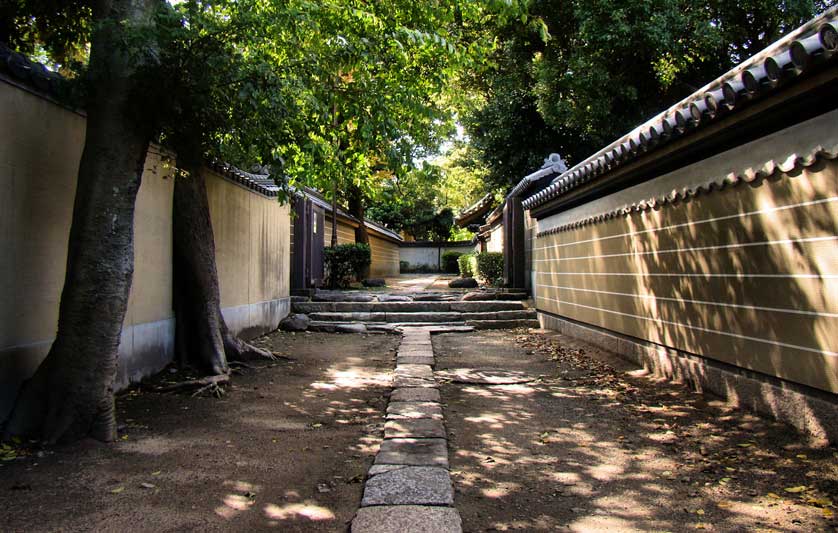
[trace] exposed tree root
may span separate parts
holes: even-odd
[[[194,390],[192,396],[198,396],[206,392],[219,398],[225,394],[223,386],[229,384],[231,377],[227,374],[214,375],[155,388],[153,391],[163,393],[175,393],[183,391],[190,391]]]

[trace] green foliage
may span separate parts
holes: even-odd
[[[503,286],[503,275],[504,263],[503,254],[499,252],[481,252],[476,255],[476,270],[477,276],[488,284],[495,287]]]
[[[475,233],[471,231],[467,228],[461,228],[455,225],[451,229],[448,240],[453,241],[470,241],[475,237]]]
[[[410,263],[407,261],[400,261],[399,264],[401,273],[407,273],[410,267]]]
[[[468,253],[460,256],[457,260],[460,274],[462,278],[467,278],[474,277],[476,270],[476,253]]]
[[[424,162],[421,166],[407,171],[401,175],[393,175],[382,184],[380,192],[367,210],[367,216],[396,231],[404,231],[418,240],[444,241],[448,239],[453,223],[454,214],[452,210],[444,205],[437,188],[442,179],[441,168]]]
[[[537,168],[549,152],[559,152],[571,163],[578,162],[653,114],[669,106],[808,19],[832,2],[805,0],[746,0],[738,2],[716,0],[700,3],[689,0],[573,0],[546,0],[528,3],[527,19],[494,20],[483,29],[497,36],[497,45],[484,69],[461,81],[480,97],[472,98],[470,110],[463,110],[463,123],[471,142],[488,172],[489,189],[506,188]]]
[[[371,252],[369,244],[359,243],[351,243],[324,248],[324,257],[327,280],[327,284],[344,288],[349,286],[353,279],[360,280],[365,270],[371,263]]]
[[[90,36],[93,0],[4,0],[0,5],[0,42],[8,45],[24,54],[44,61],[51,67],[67,75],[72,75],[80,62],[86,62],[88,52],[86,43]]]
[[[443,253],[441,258],[442,260],[442,266],[443,272],[448,273],[456,273],[459,271],[458,262],[459,257],[464,253],[450,250]]]

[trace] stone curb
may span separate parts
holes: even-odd
[[[366,507],[380,505],[420,505],[453,506],[453,491],[450,477],[447,470],[435,467],[406,467],[377,475],[369,479],[366,484],[361,506]]]
[[[400,505],[398,506],[380,506],[361,508],[352,522],[351,533],[462,533],[461,519],[456,509],[449,507],[415,506]]]
[[[405,326],[402,330],[403,336],[397,352],[392,391],[387,408],[383,440],[373,465],[369,470],[361,506],[351,524],[351,533],[405,533],[409,532],[462,533],[462,525],[459,513],[454,507],[453,489],[449,472],[447,437],[438,383],[433,374],[434,359],[431,332],[466,331],[472,328],[418,327]]]

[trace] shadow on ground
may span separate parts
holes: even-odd
[[[8,531],[345,531],[360,502],[364,476],[374,457],[381,439],[396,336],[275,333],[257,342],[296,359],[292,361],[278,361],[234,379],[233,386],[222,399],[151,393],[141,388],[118,397],[121,441],[111,446],[87,442],[6,463],[0,469],[0,529]]]
[[[603,351],[566,337],[504,331],[434,337],[438,368],[489,368],[522,371],[540,377],[534,383],[500,386],[445,384],[443,389],[456,503],[467,531],[748,531],[805,532],[838,530],[833,503],[838,499],[838,453],[835,448],[817,448],[786,426],[739,411],[676,384],[663,383],[642,375],[637,369]]]

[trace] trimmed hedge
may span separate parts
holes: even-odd
[[[369,244],[357,243],[343,244],[333,247],[327,247],[323,250],[327,277],[326,281],[329,286],[335,285],[342,288],[348,287],[354,278],[361,279],[365,270],[371,263],[371,252]]]
[[[443,272],[448,273],[457,273],[459,270],[458,265],[458,261],[459,257],[464,253],[451,250],[444,252],[441,257],[442,261],[442,268]]]
[[[459,256],[457,261],[461,277],[464,278],[469,278],[474,277],[476,272],[475,253],[467,253]]]
[[[499,252],[484,252],[476,255],[476,270],[478,277],[493,287],[500,287],[503,283],[503,277],[504,263],[503,254]]]

